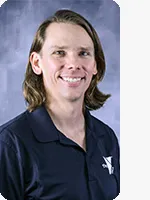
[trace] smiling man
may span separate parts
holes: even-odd
[[[94,46],[92,40],[87,33],[81,26],[73,24],[59,23],[53,23],[46,29],[46,38],[40,53],[32,52],[30,59],[32,66],[33,70],[37,75],[42,74],[43,76],[44,87],[46,91],[48,103],[47,104],[47,109],[55,123],[55,126],[60,130],[67,136],[75,139],[77,143],[85,149],[85,140],[84,121],[84,117],[82,111],[83,107],[84,95],[90,84],[92,78],[97,72],[96,63],[94,55]]]
[[[106,95],[99,91],[97,85],[99,81],[103,78],[105,70],[105,61],[104,56],[100,42],[96,32],[89,22],[80,15],[70,10],[59,10],[52,16],[41,24],[37,31],[30,50],[29,59],[24,82],[23,83],[23,92],[28,106],[26,111],[12,120],[0,127],[0,191],[5,198],[12,200],[34,199],[49,200],[101,200],[113,200],[119,193],[119,178],[120,174],[119,167],[119,145],[115,134],[110,127],[94,117],[90,114],[89,110],[96,110],[102,106],[110,95]]]

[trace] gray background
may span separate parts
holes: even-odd
[[[22,83],[27,63],[29,50],[35,33],[38,27],[41,23],[58,9],[65,8],[71,9],[79,13],[89,20],[96,30],[100,38],[105,55],[106,61],[106,73],[104,79],[99,85],[100,90],[106,93],[111,93],[112,97],[107,101],[103,108],[91,112],[92,114],[106,123],[114,130],[119,140],[120,138],[120,7],[112,0],[47,0],[21,0],[15,1],[11,0],[7,0],[0,9],[0,125],[6,122],[22,112],[26,109],[24,99],[22,93]]]

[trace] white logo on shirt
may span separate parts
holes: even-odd
[[[103,169],[104,168],[108,168],[109,174],[113,174],[114,168],[112,165],[112,156],[105,157],[103,156],[104,159],[106,164],[102,164]]]

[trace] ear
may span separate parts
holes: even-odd
[[[97,73],[97,66],[96,62],[95,62],[93,70],[93,75],[96,75]]]
[[[34,52],[32,52],[30,56],[30,62],[33,70],[35,74],[40,75],[42,72],[42,70],[40,66],[40,55],[38,53]]]

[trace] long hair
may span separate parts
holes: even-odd
[[[68,23],[78,25],[85,29],[88,34],[92,40],[94,45],[95,54],[95,58],[97,66],[97,74],[93,76],[90,84],[89,87],[85,93],[84,100],[84,108],[85,106],[90,110],[94,110],[98,109],[103,106],[105,102],[111,95],[102,93],[98,88],[98,83],[103,79],[105,72],[105,60],[104,55],[100,41],[98,36],[95,30],[92,26],[84,17],[77,13],[73,11],[64,9],[62,10],[63,9],[56,11],[53,16],[52,16],[43,22],[39,27],[36,33],[32,44],[30,49],[28,62],[24,80],[23,83],[23,94],[25,98],[27,105],[28,111],[32,111],[44,103],[45,104],[47,99],[46,96],[46,92],[44,86],[42,74],[41,75],[37,75],[33,72],[32,67],[30,61],[30,56],[32,52],[35,52],[40,53],[44,43],[46,35],[46,30],[49,25],[54,22],[57,23]]]

